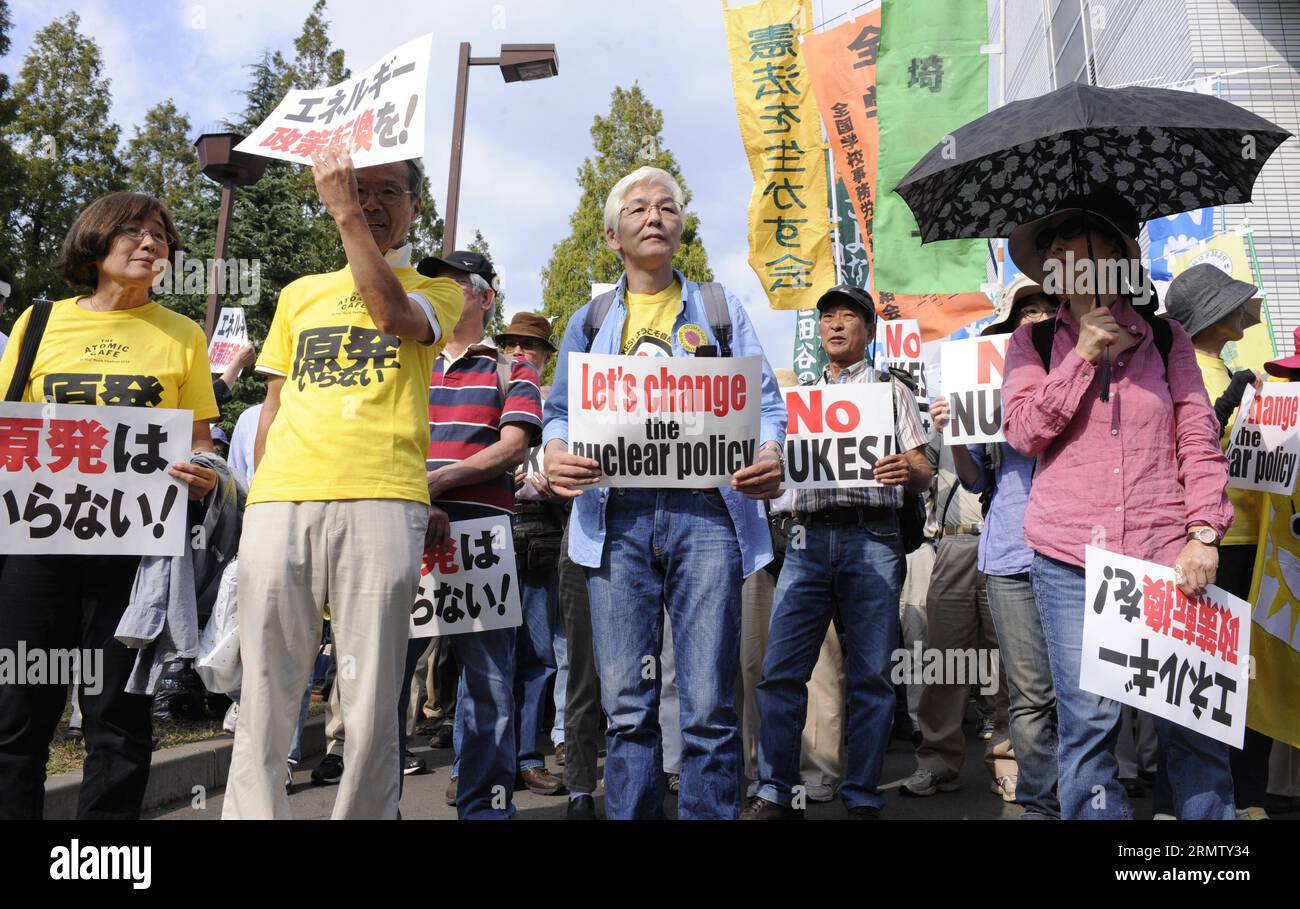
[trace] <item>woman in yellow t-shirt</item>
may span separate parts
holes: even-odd
[[[218,416],[203,331],[191,320],[148,299],[156,273],[181,247],[171,216],[161,202],[146,194],[118,192],[96,199],[76,218],[54,267],[70,283],[95,288],[93,293],[55,302],[21,397],[22,401],[190,409],[193,413],[193,450],[213,451],[208,421]],[[91,654],[90,663],[82,662],[79,694],[87,753],[78,805],[78,818],[133,819],[139,816],[151,760],[151,698],[123,692],[137,653],[116,641],[114,634],[129,601],[140,557],[115,554],[77,555],[9,555],[0,564],[0,654],[45,652],[48,665],[54,666],[53,652],[77,649]],[[67,680],[47,677],[38,684],[0,684],[0,818],[41,818],[48,749],[67,699]],[[188,485],[190,500],[201,499],[217,485],[216,472],[186,461],[170,464],[167,472]],[[0,363],[0,394],[9,391],[30,317],[30,308],[20,316]]]

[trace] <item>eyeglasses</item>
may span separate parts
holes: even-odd
[[[150,237],[159,245],[165,247],[170,247],[169,238],[165,234],[147,228],[143,228],[137,225],[126,224],[119,227],[118,232],[137,243],[141,242],[146,235]]]
[[[415,195],[412,191],[399,189],[390,185],[379,188],[365,187],[358,185],[357,190],[357,198],[359,203],[365,203],[372,194],[385,206],[395,205],[407,195]]]
[[[1068,217],[1055,225],[1044,228],[1036,237],[1036,246],[1039,251],[1047,251],[1056,239],[1072,240],[1083,234],[1086,228],[1100,232],[1113,244],[1122,249],[1125,244],[1121,242],[1108,222],[1089,215],[1080,214]]]
[[[504,340],[503,347],[507,350],[517,347],[530,351],[534,351],[547,349],[543,343],[537,340],[532,339],[511,337]]]
[[[667,201],[651,204],[637,201],[622,209],[620,214],[629,219],[633,223],[643,223],[648,217],[650,209],[656,209],[663,220],[675,220],[681,217],[681,211],[678,205],[672,201]]]

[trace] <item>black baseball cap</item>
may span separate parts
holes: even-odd
[[[819,299],[817,303],[817,308],[819,312],[834,304],[846,304],[855,306],[861,309],[869,316],[875,318],[874,300],[868,292],[860,288],[846,284],[841,284],[833,287],[826,291]]]
[[[419,273],[430,278],[441,276],[448,270],[452,270],[472,274],[477,274],[495,289],[497,276],[490,261],[484,256],[476,252],[465,250],[457,250],[443,258],[430,256],[421,260],[416,268]]]

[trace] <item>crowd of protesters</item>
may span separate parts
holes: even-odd
[[[1253,374],[1227,372],[1220,349],[1240,337],[1256,288],[1199,265],[1172,282],[1165,320],[1123,288],[1096,308],[1092,295],[1043,291],[1051,262],[1137,259],[1138,219],[1120,198],[1067,198],[1048,216],[1017,228],[1010,249],[1025,276],[1004,289],[986,334],[1008,333],[1003,443],[947,447],[941,437],[950,409],[939,394],[928,433],[909,378],[871,364],[878,310],[866,290],[841,284],[819,298],[820,341],[829,361],[816,384],[889,383],[895,452],[875,461],[873,488],[782,491],[786,411],[777,374],[763,357],[759,438],[753,459],[716,490],[602,486],[599,462],[570,452],[570,355],[691,356],[682,329],[695,328],[722,357],[764,356],[744,306],[721,285],[693,282],[672,266],[684,229],[684,193],[669,173],[646,166],[618,181],[604,206],[604,237],[625,268],[613,291],[576,310],[558,340],[543,316],[523,312],[487,344],[501,283],[490,260],[468,251],[412,263],[407,237],[421,207],[422,168],[415,160],[355,170],[345,153],[314,154],[316,190],[337,227],[347,266],[285,286],[254,369],[266,379],[266,401],[242,414],[230,439],[210,428],[252,348],[214,382],[200,327],[148,298],[158,267],[182,248],[166,206],[146,194],[114,193],[95,201],[76,219],[57,262],[60,275],[92,292],[55,302],[37,344],[24,344],[32,310],[22,313],[0,361],[0,386],[16,401],[107,404],[102,365],[87,364],[87,352],[105,336],[122,346],[121,369],[157,385],[149,405],[193,411],[192,458],[167,468],[189,491],[192,521],[234,496],[243,519],[228,586],[237,593],[240,680],[224,818],[291,818],[288,790],[323,638],[333,658],[327,752],[310,778],[338,786],[334,818],[397,818],[404,777],[429,769],[408,747],[415,735],[456,751],[446,798],[461,818],[511,818],[517,788],[568,800],[568,818],[595,819],[601,748],[606,817],[658,819],[672,791],[680,819],[793,819],[838,794],[850,819],[889,816],[881,774],[900,714],[915,747],[916,769],[898,791],[916,799],[957,790],[967,748],[963,724],[974,699],[993,796],[1021,805],[1024,819],[1131,818],[1133,730],[1145,726],[1156,744],[1145,757],[1160,816],[1202,820],[1265,816],[1271,741],[1250,731],[1241,750],[1080,688],[1085,549],[1102,527],[1108,549],[1174,567],[1183,594],[1196,597],[1212,582],[1246,598],[1256,555],[1259,495],[1227,490],[1226,432]],[[151,695],[129,684],[137,652],[119,641],[123,619],[138,604],[140,556],[8,555],[0,568],[0,647],[102,648],[103,689],[77,691],[87,751],[79,817],[138,818],[151,761]],[[512,519],[523,625],[430,638],[407,637],[424,556],[444,543],[454,522],[501,515]],[[66,703],[66,685],[0,685],[0,817],[41,817],[48,750]],[[894,684],[895,653],[910,646],[1000,652],[996,679],[977,696],[959,679]],[[1109,398],[1100,394],[1102,359],[1113,362]],[[13,277],[0,271],[0,305]]]

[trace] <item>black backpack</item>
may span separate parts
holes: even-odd
[[[720,347],[720,356],[731,357],[732,322],[722,285],[714,282],[698,284],[711,330]],[[587,309],[584,326],[586,341],[585,352],[590,352],[595,337],[599,330],[613,303],[616,291],[610,290],[594,298]]]
[[[1173,338],[1172,329],[1167,320],[1156,315],[1154,307],[1133,305],[1133,309],[1152,327],[1154,345],[1160,354],[1167,381],[1169,355],[1172,348]],[[1032,327],[1032,341],[1045,370],[1050,372],[1052,348],[1057,327],[1057,318],[1035,323]]]

